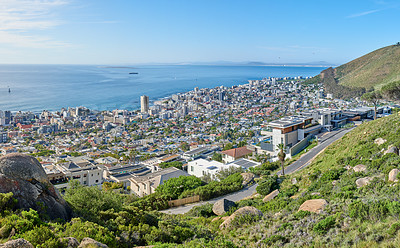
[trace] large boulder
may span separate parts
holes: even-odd
[[[108,248],[108,246],[97,241],[93,239],[87,237],[82,240],[80,246],[79,244],[78,248]]]
[[[369,184],[372,179],[373,178],[367,177],[363,177],[365,178],[360,178],[355,181],[357,182],[355,182],[357,187],[359,188]]]
[[[72,237],[65,237],[67,238],[63,238],[60,240],[65,240],[67,244],[67,248],[77,248],[80,244],[78,240],[76,238]]]
[[[311,199],[313,200],[308,200],[303,203],[300,207],[298,211],[307,211],[317,213],[321,213],[328,204],[328,202],[324,199]]]
[[[231,208],[236,206],[235,202],[226,199],[222,199],[218,201],[213,205],[213,212],[217,215],[223,215],[231,209]]]
[[[396,182],[398,181],[397,176],[399,172],[399,170],[397,169],[392,169],[389,173],[388,177],[388,181]]]
[[[376,139],[375,139],[374,143],[378,145],[380,145],[384,144],[387,140],[386,140],[382,138],[378,138]]]
[[[242,185],[245,186],[254,181],[255,175],[253,173],[245,172],[246,173],[241,173],[241,175],[243,178],[243,180]]]
[[[385,150],[384,155],[389,154],[387,153],[392,153],[398,155],[399,155],[399,150],[396,146],[392,145],[390,145],[386,151]]]
[[[354,172],[365,172],[367,169],[366,165],[360,164],[353,167]]]
[[[269,194],[263,198],[263,202],[267,202],[273,199],[279,194],[279,190],[277,189],[273,191]]]
[[[33,157],[26,155],[17,153],[13,153],[0,158],[0,193],[4,193],[13,192],[14,198],[18,200],[16,207],[27,210],[31,208],[39,212],[47,215],[52,219],[60,218],[67,220],[71,218],[71,210],[65,200],[60,195],[56,188],[50,183],[44,170],[40,163]]]
[[[232,223],[236,218],[245,216],[249,218],[255,218],[253,219],[261,218],[263,215],[261,211],[254,207],[250,206],[245,206],[247,207],[243,207],[237,210],[228,218],[220,225],[220,229],[223,229],[228,228],[226,229],[232,228]]]
[[[22,238],[18,238],[20,239],[12,240],[11,240],[3,244],[0,244],[0,248],[34,248],[34,247],[31,243],[24,239]]]

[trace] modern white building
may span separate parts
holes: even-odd
[[[233,164],[231,165],[222,163],[214,160],[210,161],[205,159],[198,159],[188,162],[188,171],[189,175],[193,175],[200,178],[206,175],[211,175],[212,178],[219,170],[226,169],[232,166],[239,167],[238,165]]]

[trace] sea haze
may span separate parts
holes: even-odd
[[[325,67],[262,66],[219,66],[189,65],[133,66],[101,66],[79,65],[0,65],[0,110],[23,111],[31,111],[38,112],[44,110],[54,111],[66,107],[84,106],[96,110],[106,110],[121,109],[134,110],[140,107],[140,95],[148,95],[152,101],[177,93],[191,90],[195,87],[204,88],[211,88],[222,85],[229,86],[243,84],[252,79],[261,79],[265,77],[276,77],[313,76],[319,74]],[[11,93],[7,92],[10,87]],[[139,74],[129,74],[133,72]]]

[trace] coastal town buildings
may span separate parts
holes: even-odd
[[[258,165],[261,161],[253,161],[260,157],[267,157],[271,160],[276,160],[277,145],[283,143],[289,158],[304,149],[319,132],[328,132],[349,124],[358,124],[368,118],[373,118],[373,109],[357,99],[349,101],[327,98],[323,86],[316,84],[303,84],[303,78],[299,77],[285,78],[265,78],[230,87],[198,88],[156,101],[149,107],[149,97],[141,96],[141,109],[136,111],[121,110],[105,111],[92,110],[84,107],[73,107],[63,108],[58,111],[43,111],[39,113],[18,111],[0,110],[0,151],[2,155],[18,152],[33,155],[40,160],[50,180],[60,188],[66,187],[69,180],[77,179],[82,185],[99,186],[104,182],[121,182],[125,189],[131,188],[133,193],[142,196],[152,192],[167,176],[160,176],[167,172],[171,175],[185,175],[185,173],[167,168],[171,164],[183,169],[188,174],[199,176],[215,173],[220,168],[225,168],[230,166],[241,167],[245,170]],[[390,114],[390,106],[378,107],[378,117]],[[229,143],[233,149],[220,152]],[[215,154],[222,156],[221,162],[215,161]],[[136,183],[136,190],[133,190],[132,183]],[[153,186],[147,188],[148,183]]]

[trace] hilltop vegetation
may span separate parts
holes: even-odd
[[[384,86],[392,82],[399,81],[400,79],[400,45],[397,44],[381,48],[351,61],[336,68],[329,68],[321,72],[321,74],[314,77],[306,82],[307,83],[314,82],[323,83],[326,88],[328,93],[333,93],[334,97],[337,98],[347,99],[352,97],[361,96],[363,93],[374,90],[379,90]]]

